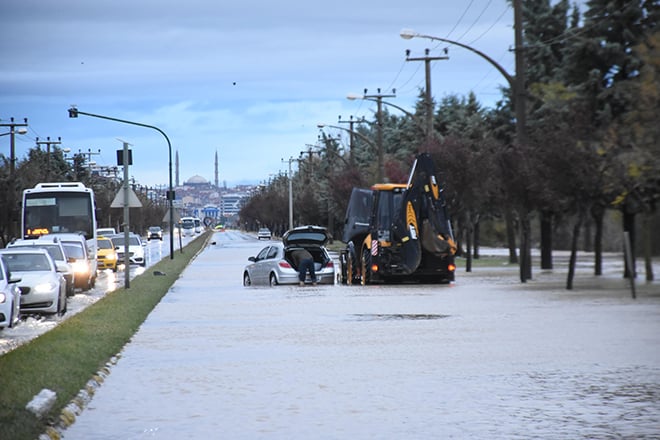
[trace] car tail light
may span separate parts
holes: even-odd
[[[282,268],[290,269],[292,268],[290,264],[288,262],[284,261],[280,261],[278,265]]]
[[[448,270],[451,272],[455,271],[456,268],[455,264],[449,264],[448,266]]]
[[[324,267],[327,268],[334,268],[334,263],[332,261],[328,261]]]

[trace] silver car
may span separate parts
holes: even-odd
[[[318,226],[303,226],[287,231],[284,235],[282,241],[273,243],[265,247],[256,255],[248,259],[251,263],[246,266],[243,273],[243,286],[288,284],[295,285],[299,284],[299,277],[297,269],[289,256],[293,250],[303,248],[310,252],[314,258],[317,283],[322,284],[335,284],[335,270],[333,262],[324,246],[329,238],[326,229]],[[307,273],[306,282],[312,283]]]
[[[73,296],[75,284],[75,272],[73,266],[73,259],[67,258],[66,252],[58,237],[48,235],[44,235],[36,239],[16,239],[11,241],[6,248],[22,248],[34,246],[40,247],[47,250],[55,262],[58,270],[62,273],[66,281],[66,288],[67,296]]]
[[[0,329],[7,327],[11,328],[20,320],[20,290],[17,284],[20,279],[10,274],[1,258],[0,259]]]
[[[35,247],[31,249],[23,248],[13,248],[0,249],[0,255],[12,277],[21,279],[18,285],[21,292],[20,309],[22,313],[34,312],[48,314],[56,314],[61,315],[65,313],[67,308],[66,287],[66,282],[63,277],[62,273],[58,272],[55,262],[45,249]]]

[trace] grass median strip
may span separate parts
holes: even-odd
[[[112,357],[119,353],[197,253],[205,246],[212,232],[207,232],[184,247],[184,253],[175,253],[174,259],[165,258],[131,281],[130,289],[119,289],[109,293],[101,299],[76,315],[69,318],[50,331],[0,357],[0,438],[23,439],[37,439],[49,425],[56,423],[61,410]],[[25,408],[28,402],[44,388],[57,392],[57,400],[49,414],[40,419]],[[154,276],[155,271],[163,272],[166,276]]]

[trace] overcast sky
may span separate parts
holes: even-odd
[[[425,47],[431,49],[431,56],[440,56],[445,45],[422,39],[404,40],[398,35],[403,28],[468,44],[491,56],[511,74],[515,73],[513,54],[513,12],[506,0],[329,1],[324,3],[298,0],[265,1],[155,0],[4,0],[0,9],[0,119],[6,124],[11,116],[19,120],[28,117],[29,134],[15,138],[19,160],[39,140],[63,138],[61,147],[101,153],[91,158],[100,165],[116,166],[115,151],[123,146],[118,138],[133,144],[132,176],[143,185],[167,184],[168,149],[164,137],[154,130],[83,116],[70,120],[67,110],[73,103],[82,111],[158,126],[167,134],[180,161],[180,183],[197,174],[214,181],[214,156],[218,152],[220,184],[257,183],[289,168],[283,161],[316,143],[319,123],[337,125],[338,115],[373,118],[376,104],[366,101],[348,101],[346,95],[364,91],[390,93],[396,88],[396,97],[387,100],[410,111],[424,82],[424,62],[405,62],[407,48],[415,58],[423,56]],[[483,59],[459,47],[450,47],[449,60],[432,62],[432,90],[436,102],[450,94],[466,95],[473,90],[484,105],[493,106],[506,80]],[[9,136],[1,136],[0,153],[9,156]]]

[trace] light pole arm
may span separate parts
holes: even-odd
[[[325,127],[337,129],[351,133],[362,139],[362,140],[373,148],[375,149],[376,145],[368,138],[364,135],[362,133],[342,127],[333,125],[321,124],[319,124],[316,126],[320,129],[325,128]]]
[[[409,39],[415,37],[444,42],[464,48],[478,55],[486,60],[504,76],[511,88],[515,91],[516,87],[516,83],[515,78],[510,75],[500,64],[484,53],[472,47],[462,43],[444,38],[416,33],[405,29],[401,31],[400,36],[405,39]]]
[[[174,198],[173,189],[172,166],[172,148],[170,140],[164,131],[155,126],[127,120],[101,115],[89,113],[81,111],[74,107],[68,109],[70,119],[71,118],[77,118],[79,114],[97,118],[104,119],[127,124],[153,129],[159,132],[166,139],[168,146],[169,172],[169,193],[168,197],[169,203],[170,243],[170,259],[174,259],[174,240],[173,235],[174,227],[173,198]]]

